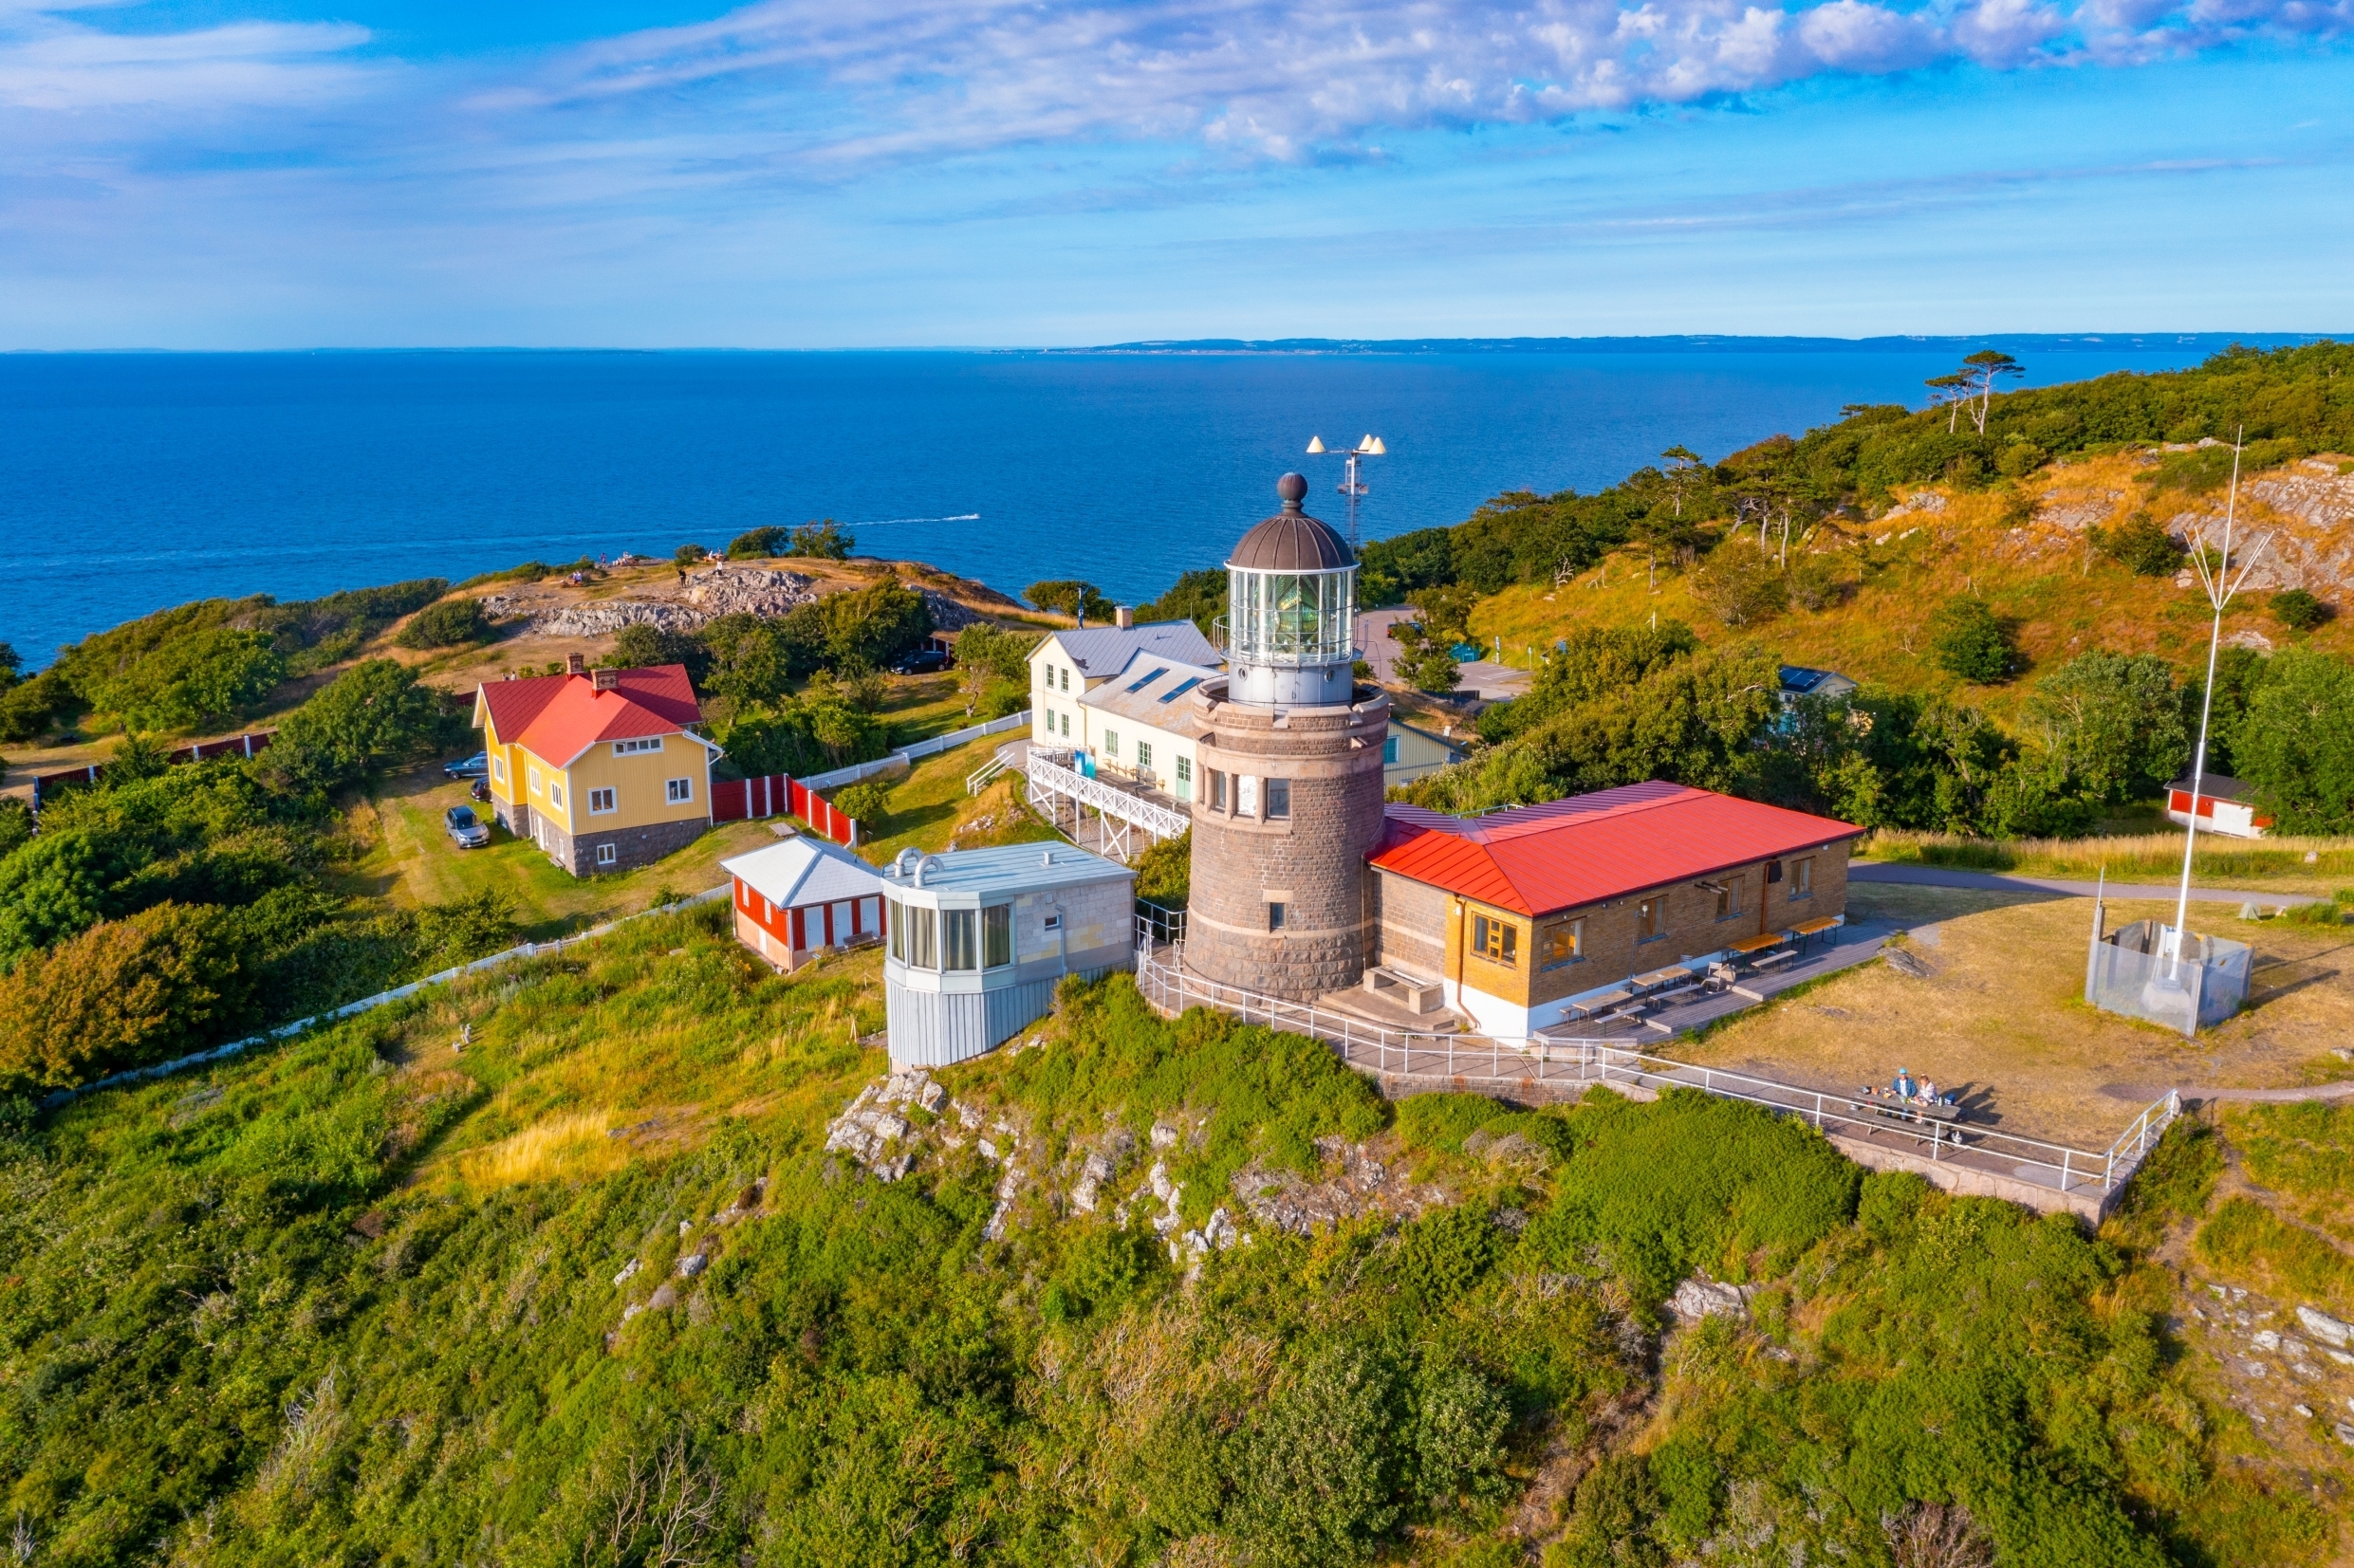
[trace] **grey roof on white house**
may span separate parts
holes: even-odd
[[[916,885],[916,857],[904,857],[909,869],[905,876],[890,875],[900,862],[886,868],[882,885],[893,896],[922,905],[939,901],[931,895],[945,895],[952,905],[962,906],[968,899],[1045,891],[1115,879],[1134,880],[1135,872],[1130,867],[1065,843],[1030,843],[941,853],[922,858],[920,888]]]
[[[1119,673],[1077,699],[1087,708],[1163,729],[1179,730],[1189,710],[1188,697],[1202,682],[1217,677],[1220,672],[1212,665],[1194,664],[1140,653]]]
[[[1216,649],[1191,620],[1176,620],[1137,625],[1130,628],[1105,627],[1062,630],[1052,636],[1085,678],[1096,679],[1117,674],[1140,654],[1214,668],[1221,660]]]
[[[838,846],[808,834],[801,834],[721,862],[721,867],[779,908],[801,908],[875,895],[881,892],[881,879],[876,869]]]

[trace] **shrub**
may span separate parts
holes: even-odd
[[[2331,606],[2304,589],[2288,589],[2271,595],[2269,607],[2275,619],[2291,630],[2305,632],[2313,630],[2330,618],[2333,614]]]
[[[14,797],[0,798],[0,859],[4,859],[32,839],[32,819],[28,804],[25,800]]]
[[[72,1086],[116,1070],[172,1059],[207,1043],[215,1025],[233,1015],[243,1003],[243,967],[223,911],[163,903],[121,920],[99,924],[46,951],[27,954],[0,986],[0,1091]]]
[[[283,679],[286,666],[265,635],[218,626],[171,638],[112,676],[98,681],[89,693],[97,708],[119,714],[128,728],[187,730],[216,722],[258,702]]]
[[[837,810],[870,829],[887,821],[889,814],[889,786],[879,781],[865,781],[841,789],[830,800]]]
[[[1136,861],[1135,896],[1168,908],[1183,909],[1190,895],[1190,860],[1191,841],[1189,830],[1174,838],[1154,842]]]
[[[1746,626],[1770,618],[1785,607],[1789,596],[1789,585],[1770,556],[1738,541],[1729,541],[1711,553],[1691,574],[1691,592],[1728,626]]]
[[[1788,573],[1789,591],[1791,599],[1808,611],[1821,611],[1843,601],[1853,588],[1841,573],[1834,559],[1826,555],[1806,555]]]
[[[2343,658],[2308,648],[2289,648],[2269,659],[2232,744],[2235,773],[2255,785],[2258,803],[2275,816],[2283,833],[2340,833],[2354,830],[2354,665]]]
[[[1048,580],[1033,583],[1024,591],[1024,599],[1035,607],[1075,617],[1081,616],[1101,620],[1110,618],[1117,606],[1090,583],[1076,580]]]
[[[635,623],[621,628],[609,654],[600,663],[608,668],[636,669],[680,663],[688,669],[691,679],[699,682],[709,674],[713,657],[706,644],[695,636],[648,624]]]
[[[726,554],[729,559],[756,559],[771,557],[784,553],[780,547],[789,538],[789,530],[783,526],[763,526],[747,531],[737,536],[727,544]]]
[[[39,737],[83,711],[81,700],[60,673],[49,669],[0,691],[0,741],[20,742]]]
[[[1938,608],[1930,623],[1932,660],[1939,669],[1969,681],[1986,685],[2002,680],[2011,669],[2012,654],[2008,631],[1982,600],[1968,596],[1955,596]]]
[[[689,543],[682,544],[674,551],[674,562],[681,566],[690,565],[701,562],[711,554],[703,545]]]
[[[490,639],[493,629],[477,598],[461,598],[441,600],[419,611],[394,639],[401,646],[414,649],[435,649],[479,643]]]
[[[2094,530],[2094,546],[2138,575],[2159,577],[2177,571],[2184,556],[2180,545],[2145,511],[2137,510],[2116,528]]]

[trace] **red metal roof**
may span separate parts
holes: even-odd
[[[1413,806],[1390,805],[1383,846],[1370,860],[1378,868],[1496,907],[1533,916],[1602,901],[1852,838],[1864,830],[1844,822],[1672,784],[1655,781],[1462,820]]]
[[[590,746],[603,742],[677,733],[701,716],[685,666],[677,664],[621,671],[613,689],[598,692],[590,674],[567,674],[485,683],[478,692],[502,742],[520,744],[547,763],[566,766]]]

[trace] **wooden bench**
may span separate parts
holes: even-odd
[[[1796,950],[1786,949],[1781,950],[1762,954],[1750,960],[1753,968],[1763,969],[1792,960],[1798,956]]]

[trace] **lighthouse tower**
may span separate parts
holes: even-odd
[[[1356,561],[1337,531],[1302,511],[1307,482],[1291,472],[1276,485],[1283,509],[1246,532],[1229,559],[1229,614],[1221,628],[1229,673],[1197,689],[1194,703],[1196,753],[1185,966],[1210,979],[1265,993],[1303,1000],[1359,982],[1373,946],[1374,915],[1366,857],[1378,847],[1383,825],[1382,758],[1390,708],[1386,694],[1353,681]]]

